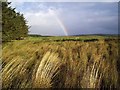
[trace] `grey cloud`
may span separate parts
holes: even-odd
[[[96,2],[98,3],[92,2],[94,3],[82,3],[84,2],[78,3],[70,3],[72,2],[66,3],[33,3],[32,1],[31,6],[29,6],[29,3],[23,4],[22,4],[24,8],[23,11],[29,23],[32,26],[30,30],[30,33],[36,33],[44,35],[64,35],[64,34],[61,28],[57,22],[55,20],[54,16],[52,16],[49,10],[51,10],[55,11],[57,15],[64,25],[70,35],[81,34],[92,34],[96,33],[97,34],[101,33],[106,34],[117,34],[118,32],[118,24],[117,22],[118,18],[117,14],[118,14],[117,8],[118,10],[117,3],[113,2],[114,3],[105,3],[107,2],[102,3]],[[31,14],[31,16],[27,15],[30,14]]]

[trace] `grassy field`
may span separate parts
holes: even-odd
[[[2,87],[5,88],[120,88],[120,57],[118,51],[119,51],[119,47],[118,38],[115,36],[99,36],[96,35],[92,36],[80,36],[58,37],[36,37],[30,36],[26,38],[23,40],[18,40],[10,42],[4,43],[3,42],[2,51]]]

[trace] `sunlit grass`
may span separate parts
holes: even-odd
[[[3,87],[6,88],[37,88],[50,88],[54,87],[61,88],[112,88],[119,87],[120,77],[119,64],[118,66],[119,61],[118,44],[116,36],[113,40],[105,41],[105,37],[101,39],[101,38],[97,37],[98,41],[86,41],[84,42],[84,40],[93,38],[91,39],[96,39],[96,37],[87,37],[82,37],[42,37],[44,38],[36,37],[30,37],[23,40],[10,42],[3,44],[2,57],[2,75]],[[77,39],[81,38],[83,41],[75,41],[73,40],[77,38]],[[71,39],[69,41],[69,38],[73,38]],[[64,39],[65,41],[62,40]]]

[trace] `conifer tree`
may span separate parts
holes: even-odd
[[[5,41],[9,41],[19,39],[21,39],[21,37],[26,37],[28,33],[28,27],[25,19],[22,13],[21,15],[20,13],[15,11],[15,8],[11,8],[10,6],[10,2],[2,2],[2,40]]]

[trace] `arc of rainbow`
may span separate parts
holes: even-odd
[[[54,15],[57,22],[60,26],[65,35],[68,36],[68,32],[67,29],[64,24],[57,15],[55,11],[53,10],[51,10],[51,13]]]
[[[68,36],[68,33],[66,28],[61,20],[57,17],[56,18],[56,19],[61,28],[66,36]]]

